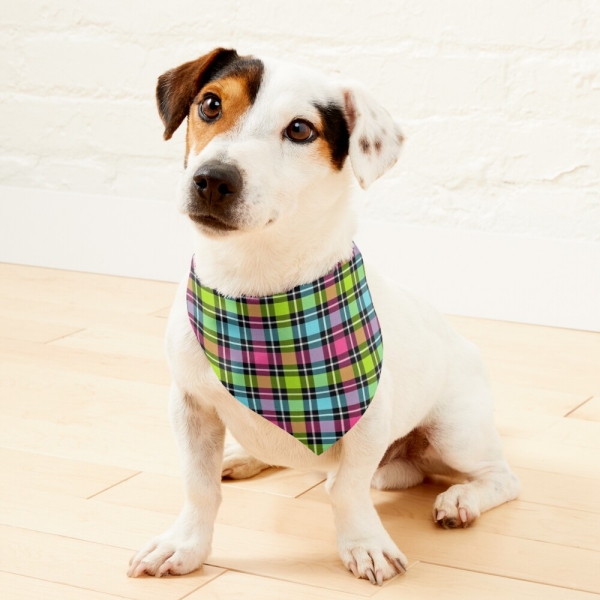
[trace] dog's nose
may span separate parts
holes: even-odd
[[[226,199],[230,202],[236,199],[241,191],[243,183],[241,173],[235,166],[215,161],[209,161],[200,167],[194,174],[193,181],[195,189],[199,197],[209,204],[216,204]]]

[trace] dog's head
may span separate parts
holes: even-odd
[[[239,56],[235,51],[218,48],[206,55],[168,71],[159,78],[157,88],[158,110],[165,126],[164,138],[168,140],[188,116],[184,182],[179,206],[197,225],[200,231],[211,236],[237,231],[256,231],[293,216],[295,210],[322,212],[329,196],[344,183],[350,168],[346,166],[348,158],[361,187],[366,188],[396,162],[403,140],[400,130],[391,117],[368,92],[358,85],[334,82],[318,72],[278,61]]]

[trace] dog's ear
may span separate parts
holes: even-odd
[[[232,49],[218,48],[207,54],[168,71],[159,77],[156,90],[156,96],[158,111],[165,127],[164,140],[169,140],[188,114],[189,108],[198,92],[213,74],[238,58],[237,52]]]
[[[388,112],[358,83],[343,85],[343,91],[346,117],[350,134],[349,149],[349,155],[354,173],[362,188],[367,189],[370,184],[382,175],[395,164],[399,156],[404,139],[399,127]]]

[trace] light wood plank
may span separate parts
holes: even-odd
[[[586,396],[581,394],[571,394],[516,385],[494,382],[492,386],[495,400],[495,421],[500,434],[516,437],[531,437],[553,425],[567,414],[586,400]]]
[[[171,304],[176,290],[176,284],[171,283],[62,270],[0,263],[0,297],[7,299],[18,299],[24,302],[34,302],[38,299],[51,298],[53,302],[68,306],[82,305],[103,310],[108,305],[118,306],[120,310],[135,314],[149,314]]]
[[[5,598],[9,600],[119,600],[123,596],[110,595],[81,588],[39,579],[4,572],[0,572],[0,588]]]
[[[180,473],[179,457],[173,436],[166,418],[161,421],[147,425],[137,424],[130,420],[117,421],[111,426],[87,426],[77,423],[57,423],[36,419],[0,415],[0,446],[26,451],[52,455],[104,465],[118,464],[124,468],[136,471],[144,470],[161,473]],[[152,446],[152,453],[146,456],[142,450],[148,446]]]
[[[590,399],[575,411],[568,415],[569,418],[586,420],[600,422],[600,396],[597,396]]]
[[[600,553],[600,512],[593,513],[526,502],[517,500],[509,504],[503,505],[483,515],[479,525],[479,529],[494,533],[535,540],[577,548],[586,548]]]
[[[221,600],[232,598],[240,600],[357,600],[363,596],[320,588],[312,586],[252,575],[231,571],[229,571],[215,579],[199,590],[191,594],[186,600]]]
[[[74,371],[64,368],[45,367],[40,365],[7,361],[0,363],[0,379],[3,393],[12,401],[0,403],[0,414],[46,420],[57,423],[102,427],[102,422],[110,418],[114,423],[131,415],[146,426],[165,422],[169,386]]]
[[[135,471],[150,470],[167,473],[179,473],[179,458],[167,415],[168,386],[72,371],[65,366],[56,368],[17,362],[0,362],[0,379],[3,393],[11,402],[0,402],[0,446],[88,461],[99,464],[116,464]]]
[[[166,361],[166,356],[164,344],[164,336],[166,323],[159,318],[147,317],[148,325],[145,332],[136,332],[123,327],[119,328],[101,325],[94,325],[90,327],[76,332],[50,343],[51,345],[97,353],[126,356],[131,356],[159,361]]]
[[[530,349],[541,350],[545,352],[544,359],[549,355],[553,355],[560,360],[565,354],[575,360],[573,349],[582,349],[585,353],[590,352],[596,356],[600,351],[600,333],[587,331],[535,325],[453,315],[447,315],[447,319],[461,333],[472,340],[483,348],[488,348],[498,353],[498,357],[503,358],[513,351],[518,352],[528,360],[536,360],[536,358],[526,354]],[[507,346],[511,348],[510,353],[506,353]]]
[[[89,306],[81,303],[70,305],[52,301],[52,297],[45,297],[41,299],[24,300],[19,298],[2,298],[0,305],[0,318],[27,321],[33,321],[50,325],[81,329],[96,326],[105,326],[134,333],[144,333],[150,331],[159,326],[166,327],[166,321],[155,316],[143,314],[135,314],[122,308],[117,301],[109,302],[100,307]]]
[[[600,462],[593,453],[583,451],[582,448],[565,444],[552,440],[525,439],[505,437],[503,441],[505,453],[508,461],[512,466],[560,474],[600,479]]]
[[[47,368],[67,369],[79,373],[85,373],[166,385],[170,384],[170,377],[167,366],[166,361],[98,352],[91,352],[48,344],[39,344],[17,340],[4,340],[0,337],[0,360],[24,364],[34,363]]]
[[[85,498],[98,493],[134,475],[136,471],[125,469],[120,467],[106,466],[16,450],[0,447],[0,489],[27,488],[31,494],[33,490],[55,492]]]
[[[597,593],[600,593],[600,581],[597,576],[598,552],[583,549],[490,533],[474,528],[446,531],[429,522],[416,519],[412,520],[409,535],[397,519],[383,518],[384,524],[394,539],[403,540],[402,545],[408,555],[420,561],[426,560],[435,564],[558,586]]]
[[[33,494],[28,490],[12,488],[0,490],[0,524],[30,530],[52,535],[61,535],[66,537],[108,546],[123,548],[133,551],[145,544],[151,537],[167,529],[174,520],[171,515],[121,506],[112,505],[98,501],[94,498],[87,500],[49,492],[40,492]]]
[[[543,598],[545,600],[597,600],[598,596],[594,594],[503,577],[420,562],[413,566],[405,576],[395,578],[374,596],[374,600],[396,600],[403,598],[414,600],[457,600],[504,600],[511,598],[522,600],[531,600]]]
[[[511,384],[542,389],[554,390],[565,393],[579,394],[587,397],[600,393],[600,376],[597,372],[599,363],[591,359],[559,366],[550,362],[546,364],[533,364],[524,358],[513,357],[503,360],[486,359],[492,381],[505,381]]]
[[[0,526],[0,570],[15,574],[137,600],[176,600],[200,587],[221,573],[222,569],[206,566],[200,571],[181,577],[168,577],[162,578],[146,577],[131,579],[126,576],[126,568],[131,552],[120,548],[12,527]]]
[[[77,327],[69,326],[51,323],[47,323],[43,321],[17,319],[0,316],[0,338],[11,339],[41,343],[46,343],[76,332],[81,329]]]
[[[600,450],[600,422],[592,420],[586,420],[563,418],[536,437],[541,443],[549,443],[558,442],[565,445],[579,447],[597,451]]]
[[[519,498],[525,501],[541,504],[594,512],[600,512],[600,478],[597,479],[545,472],[532,469],[514,468],[515,473],[521,481],[522,489]]]
[[[450,317],[452,324],[460,331],[479,346],[487,363],[493,380],[523,386],[585,395],[600,394],[600,333],[589,332],[461,317]]]
[[[183,505],[184,499],[184,492],[182,478],[146,472],[141,472],[134,477],[100,493],[95,500],[117,505],[173,515],[177,515]],[[228,487],[223,485],[222,489],[224,494],[229,494]]]

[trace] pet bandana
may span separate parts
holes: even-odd
[[[352,258],[317,280],[271,296],[228,298],[201,284],[195,274],[193,260],[188,283],[187,308],[192,327],[216,375],[227,390],[242,404],[290,434],[317,454],[321,454],[353,427],[365,412],[373,398],[380,378],[383,352],[382,335],[367,283],[362,256],[355,245]]]

